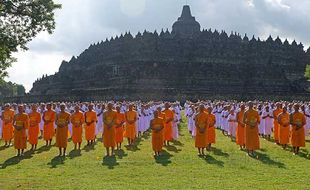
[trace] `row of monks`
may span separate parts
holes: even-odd
[[[65,155],[67,146],[68,138],[72,138],[75,149],[79,149],[84,137],[88,145],[94,144],[97,135],[102,135],[103,143],[108,156],[114,155],[114,148],[120,149],[124,138],[127,138],[129,147],[133,146],[136,138],[150,129],[152,133],[152,147],[155,155],[160,156],[164,144],[168,146],[170,141],[178,139],[178,125],[181,120],[181,112],[182,108],[179,102],[172,103],[154,102],[143,103],[139,102],[112,102],[108,103],[57,103],[22,105],[15,105],[6,104],[1,112],[0,134],[4,141],[6,146],[10,146],[13,139],[18,156],[22,156],[29,142],[32,150],[36,149],[40,133],[47,146],[51,146],[52,141],[56,136],[56,145],[59,149],[59,155]],[[195,146],[198,150],[198,155],[205,155],[204,149],[209,149],[216,141],[216,128],[222,129],[223,134],[234,139],[241,149],[246,149],[251,157],[255,155],[255,150],[260,149],[259,136],[270,139],[272,134],[275,142],[285,148],[290,143],[293,147],[293,153],[298,154],[299,148],[305,146],[305,136],[308,135],[310,114],[310,107],[305,104],[282,102],[275,103],[271,102],[249,102],[245,103],[232,101],[227,102],[201,101],[194,103],[187,101],[184,105],[184,111],[188,121],[188,130],[195,139]]]
[[[276,144],[281,145],[285,150],[288,144],[291,144],[293,148],[293,154],[298,154],[300,147],[305,147],[305,137],[309,134],[310,124],[310,105],[305,103],[275,102],[257,102],[259,101],[245,103],[239,102],[219,102],[215,103],[208,101],[203,101],[198,103],[186,102],[184,106],[185,108],[185,114],[188,119],[188,130],[192,136],[196,138],[196,147],[198,148],[199,154],[204,154],[203,148],[210,147],[211,143],[215,143],[214,130],[215,127],[221,130],[223,134],[232,138],[241,149],[247,149],[249,156],[255,156],[254,151],[260,149],[259,136],[271,140],[272,135]],[[200,143],[206,141],[208,143]],[[208,118],[207,114],[211,115]]]
[[[80,149],[81,144],[84,136],[88,146],[94,143],[97,135],[101,135],[108,156],[113,155],[115,148],[120,149],[124,138],[127,138],[129,147],[133,146],[135,139],[151,128],[153,132],[152,137],[152,141],[153,149],[156,155],[160,154],[164,142],[168,145],[170,141],[178,138],[178,125],[181,119],[181,107],[178,102],[174,103],[152,102],[147,103],[135,102],[130,103],[126,102],[110,103],[100,103],[96,104],[90,103],[67,103],[55,104],[51,103],[38,105],[37,104],[27,105],[15,105],[6,104],[1,112],[1,127],[0,133],[7,147],[11,145],[11,142],[14,138],[14,146],[18,152],[18,156],[22,156],[27,146],[27,141],[31,146],[31,150],[35,150],[37,146],[40,134],[45,141],[47,146],[51,146],[53,138],[56,137],[56,145],[59,149],[59,155],[65,155],[67,146],[68,138],[72,138],[75,149]]]

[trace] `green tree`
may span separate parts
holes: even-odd
[[[26,44],[34,38],[38,33],[42,31],[46,31],[51,34],[55,28],[54,11],[57,9],[61,8],[61,4],[56,4],[51,0],[0,0],[0,79],[4,78],[8,74],[6,70],[16,59],[12,55],[13,52],[17,52],[19,48],[25,50],[27,50]]]
[[[310,65],[307,65],[306,67],[305,76],[306,78],[310,79]]]
[[[2,79],[0,79],[0,97],[13,96],[20,96],[25,95],[25,90],[24,86],[10,82],[7,82]]]

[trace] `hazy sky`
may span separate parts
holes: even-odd
[[[162,28],[171,30],[172,23],[180,16],[182,7],[187,0],[57,0],[55,1],[62,4],[62,9],[56,11],[56,27],[55,32],[51,35],[44,33],[39,34],[33,41],[28,44],[29,50],[25,52],[20,52],[15,54],[18,60],[9,71],[9,78],[6,79],[24,85],[28,92],[31,88],[33,82],[44,74],[54,74],[58,69],[62,60],[69,60],[73,55],[77,56],[91,44],[129,31],[134,34],[145,29],[149,31],[160,31]],[[224,30],[228,33],[232,31],[236,31],[243,35],[247,33],[250,38],[253,35],[266,39],[271,34],[274,38],[278,36],[283,40],[287,37],[291,42],[294,38],[298,42],[302,42],[307,48],[310,44],[310,0],[188,0],[192,13],[203,28],[211,29]]]

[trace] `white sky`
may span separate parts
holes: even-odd
[[[29,50],[25,52],[19,52],[14,55],[19,59],[9,70],[9,76],[6,80],[24,85],[28,92],[31,88],[33,82],[44,74],[53,74],[57,72],[62,60],[70,60],[73,55],[77,56],[91,44],[129,31],[134,34],[145,29],[149,31],[160,31],[162,28],[171,30],[172,24],[180,15],[183,6],[187,0],[57,0],[55,1],[62,4],[62,9],[56,11],[56,28],[52,36],[45,33],[39,34],[33,41],[28,44]],[[302,42],[307,48],[310,44],[310,0],[188,0],[192,13],[203,28],[210,29],[225,30],[228,34],[232,31],[236,31],[243,35],[246,33],[251,38],[253,34],[265,40],[270,34],[275,38],[279,35],[282,40],[286,38],[291,42],[294,38],[298,43]]]

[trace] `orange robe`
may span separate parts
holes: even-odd
[[[1,126],[3,127],[2,130],[2,137],[4,141],[8,141],[12,140],[14,133],[13,125],[14,111],[10,109],[11,110],[4,111],[2,114],[3,125]]]
[[[255,126],[247,125],[245,127],[245,143],[246,149],[251,150],[256,150],[260,148],[259,140],[258,125],[260,121],[260,118],[258,112],[255,110],[249,110],[245,112],[244,117],[245,123],[251,123],[255,124]]]
[[[164,141],[169,141],[173,140],[173,135],[172,130],[174,118],[174,112],[172,110],[168,109],[167,109],[163,111],[165,115],[164,137]],[[172,120],[169,122],[167,121]]]
[[[129,123],[129,121],[133,121],[135,117],[136,119],[137,117],[137,112],[135,111],[129,111],[125,113],[126,124],[125,125],[125,135],[124,135],[125,137],[133,140],[134,138],[135,140],[136,134],[136,122],[132,124]]]
[[[14,132],[14,145],[15,149],[26,149],[27,147],[27,140],[26,129],[28,128],[29,122],[29,118],[27,114],[23,113],[21,114],[16,114],[15,117],[15,124],[19,129],[15,129]]]
[[[154,132],[156,131],[152,130],[152,148],[154,152],[158,152],[162,151],[163,145],[163,129],[158,132]],[[162,127],[164,127],[164,119],[162,118],[154,118],[151,122],[152,128],[154,128],[158,129]]]
[[[305,132],[304,125],[301,127],[297,127],[297,125],[292,125],[291,143],[293,147],[305,147]],[[300,112],[296,113],[294,113],[291,115],[292,123],[296,123],[305,124],[306,122],[306,118],[304,114]]]
[[[28,141],[31,145],[35,145],[38,144],[38,139],[40,128],[39,130],[39,125],[41,121],[41,115],[40,113],[36,111],[36,112],[29,113],[29,120],[28,137]]]
[[[60,125],[65,125],[61,127],[59,126],[57,126],[56,133],[56,147],[62,148],[66,148],[67,147],[68,135],[68,124],[67,124],[70,120],[70,114],[67,112],[63,112],[65,113],[59,113],[57,116],[57,125],[62,124]]]
[[[121,143],[123,142],[124,130],[123,126],[119,126],[121,127],[117,127],[115,130],[115,139],[116,143]],[[121,123],[125,122],[125,114],[123,113],[116,113],[116,126],[120,125]]]
[[[103,141],[104,147],[115,147],[116,143],[115,138],[115,123],[117,115],[118,114],[114,111],[106,111],[103,116],[105,117],[105,120],[102,121],[109,123],[112,123],[112,127],[110,128],[105,124],[104,124]]]
[[[212,114],[208,114],[208,120],[207,118],[209,125],[208,130],[206,134],[207,134],[208,144],[215,144],[216,140],[215,140],[216,138],[215,127],[214,125],[216,121],[216,119],[215,115],[211,113]],[[213,124],[212,126],[210,125]]]
[[[56,119],[56,112],[52,110],[44,112],[43,117],[44,121],[49,121],[48,123],[44,123],[43,134],[44,140],[46,140],[47,141],[52,139],[54,135],[55,131],[54,127],[54,123]]]
[[[287,144],[289,143],[290,127],[289,123],[290,121],[290,115],[287,113],[283,114],[283,113],[279,115],[278,118],[280,120],[279,125],[279,143],[283,145]]]
[[[274,137],[275,141],[279,141],[279,129],[280,127],[278,121],[278,117],[281,112],[282,114],[282,109],[277,109],[273,111],[274,123],[274,129],[273,127]]]
[[[207,137],[208,131],[208,114],[205,112],[201,112],[203,113],[198,113],[195,118],[196,135],[195,138],[195,147],[198,148],[205,148],[208,144],[208,135]],[[200,129],[205,129],[205,131],[204,132],[200,132]]]
[[[72,113],[71,117],[72,129],[72,140],[74,144],[80,143],[82,142],[82,138],[83,128],[82,126],[85,120],[84,115],[81,111],[77,112]]]
[[[245,144],[245,126],[243,126],[239,123],[243,123],[243,120],[244,112],[240,112],[242,111],[238,112],[237,117],[238,124],[236,132],[236,144],[242,146],[246,145]]]
[[[85,137],[87,141],[94,140],[95,140],[96,137],[95,132],[97,119],[97,115],[95,111],[89,111],[85,113],[85,121],[88,123],[93,122],[89,125],[85,124]]]

